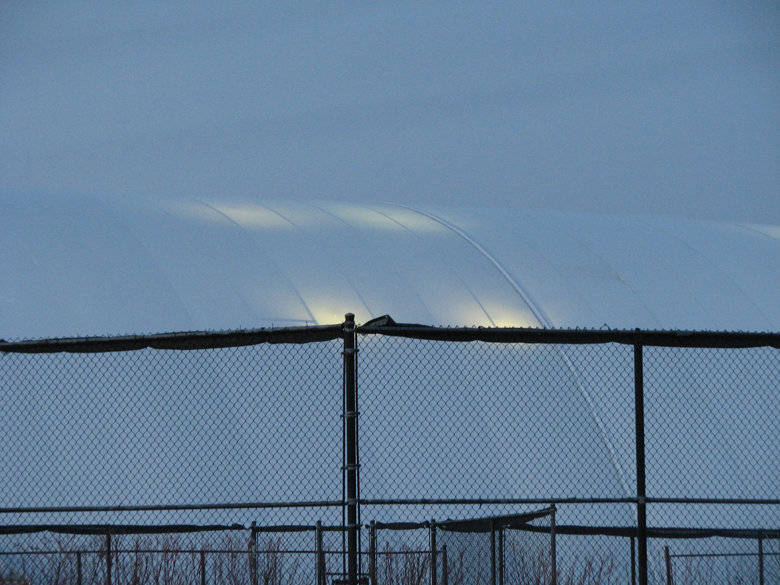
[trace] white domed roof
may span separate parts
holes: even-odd
[[[341,323],[345,312],[354,312],[359,323],[387,313],[397,321],[439,325],[586,327],[780,331],[780,227],[705,221],[478,208],[406,207],[391,204],[311,203],[227,199],[145,198],[106,200],[84,197],[47,197],[5,193],[0,198],[0,336],[6,339]]]

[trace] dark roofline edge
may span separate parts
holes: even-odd
[[[699,348],[747,348],[770,347],[780,350],[780,333],[724,331],[573,329],[474,327],[437,327],[415,324],[396,323],[388,316],[382,316],[356,328],[356,332],[363,336],[385,336],[437,341],[575,345],[606,344],[611,343],[660,347]],[[148,335],[106,336],[75,338],[56,338],[8,342],[0,339],[0,353],[97,353],[134,351],[148,348],[163,350],[197,350],[236,347],[264,344],[299,344],[330,341],[344,337],[344,324],[301,327],[248,329],[244,330],[181,332]]]

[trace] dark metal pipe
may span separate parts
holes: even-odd
[[[205,551],[202,550],[200,553],[200,581],[201,585],[206,585],[206,556]]]
[[[442,548],[442,585],[449,585],[448,557],[447,556],[447,545],[445,544]]]
[[[666,570],[666,585],[673,585],[673,578],[671,562],[671,558],[669,548],[669,546],[665,546],[664,550],[664,554]]]
[[[371,585],[377,585],[377,543],[376,526],[373,520],[370,525],[369,548],[369,576]]]
[[[349,585],[357,585],[358,575],[358,497],[357,474],[358,469],[357,434],[357,390],[355,361],[356,345],[355,322],[353,313],[347,313],[345,317],[344,332],[344,341],[345,403],[346,451],[346,498],[347,520],[347,576]]]
[[[110,532],[106,534],[106,585],[112,585],[112,557],[111,536]]]
[[[323,548],[323,534],[321,522],[317,520],[316,525],[315,541],[316,559],[316,585],[325,585],[326,581],[326,566]]]
[[[502,525],[498,530],[498,585],[504,585],[504,528]]]
[[[495,520],[491,519],[490,524],[490,536],[491,558],[491,585],[496,585],[496,545],[495,530],[494,521]]]
[[[647,547],[646,491],[645,474],[645,442],[644,419],[644,391],[643,368],[643,345],[637,341],[634,346],[635,417],[636,447],[637,514],[638,565],[639,585],[648,585]]]
[[[437,585],[437,543],[436,524],[434,519],[432,519],[430,525],[430,552],[431,556],[430,567],[430,581],[431,585]]]
[[[556,508],[554,504],[550,506],[551,508],[551,578],[551,585],[557,585],[557,555],[556,532]]]
[[[761,536],[758,541],[759,573],[759,585],[764,585],[764,562],[763,543],[763,539]]]
[[[249,545],[249,552],[250,556],[249,560],[250,568],[250,581],[251,585],[258,585],[259,580],[258,577],[258,572],[257,537],[256,522],[253,521],[251,525],[251,533]]]

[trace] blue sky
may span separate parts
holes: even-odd
[[[8,0],[0,6],[0,190],[93,193],[108,197],[120,194],[162,194],[307,200],[311,199],[542,208],[780,223],[780,9],[776,3],[755,1],[563,2],[283,2],[25,2]]]

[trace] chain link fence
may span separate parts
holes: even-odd
[[[2,449],[0,466],[0,583],[361,583],[382,584],[669,583],[780,583],[777,567],[780,516],[780,336],[771,334],[579,331],[516,329],[443,329],[396,324],[387,318],[355,328],[349,325],[238,332],[0,343]],[[555,505],[555,515],[533,516]],[[530,515],[533,522],[509,522]]]

